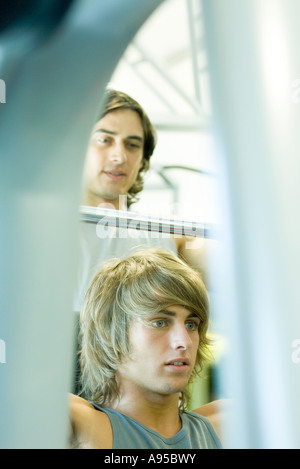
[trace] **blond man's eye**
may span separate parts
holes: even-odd
[[[164,327],[166,322],[167,321],[160,319],[162,320],[157,320],[153,322],[153,325],[158,328]]]

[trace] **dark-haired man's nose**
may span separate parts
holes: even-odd
[[[121,165],[127,161],[127,157],[126,150],[122,142],[116,142],[111,148],[110,155],[109,157],[110,161],[114,163],[114,164]]]

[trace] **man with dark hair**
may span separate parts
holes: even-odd
[[[138,194],[143,190],[144,176],[149,169],[150,159],[156,144],[156,132],[147,115],[138,102],[124,92],[108,89],[104,95],[102,112],[92,131],[87,151],[84,168],[82,194],[82,205],[87,206],[126,210],[138,199]],[[74,307],[74,311],[80,311],[83,299],[91,280],[102,264],[107,259],[128,254],[142,246],[149,247],[157,247],[170,250],[176,253],[201,273],[206,283],[207,239],[194,239],[163,233],[155,233],[129,230],[125,233],[117,228],[96,226],[90,223],[85,223],[80,227],[81,233],[81,260],[79,272],[79,282],[77,287]]]
[[[149,169],[150,159],[156,144],[156,135],[155,130],[143,108],[132,98],[123,92],[108,89],[104,96],[104,108],[99,119],[93,129],[86,157],[83,185],[83,205],[97,206],[107,202],[119,210],[119,195],[127,195],[127,207],[137,200],[137,195],[143,188],[143,174]]]

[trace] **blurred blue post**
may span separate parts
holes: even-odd
[[[62,448],[66,446],[68,434],[68,415],[67,392],[71,390],[72,370],[75,346],[72,308],[73,290],[75,283],[77,260],[78,225],[82,167],[90,131],[99,109],[102,93],[125,49],[143,23],[162,0],[78,0],[73,2],[59,25],[46,36],[40,34],[38,21],[27,28],[19,26],[5,29],[0,37],[0,76],[6,83],[6,104],[1,94],[0,123],[0,186],[1,190],[0,207],[1,218],[0,227],[0,337],[5,346],[6,360],[0,363],[0,448]],[[52,4],[43,1],[38,7]]]
[[[300,4],[298,0],[203,0],[203,6],[210,71],[217,159],[219,164],[224,220],[224,257],[216,270],[220,291],[217,312],[230,343],[228,366],[221,371],[221,385],[235,401],[236,418],[227,429],[229,447],[238,448],[300,448],[300,364],[293,358],[297,352],[293,347],[300,338],[300,290],[299,286],[300,240],[299,202],[300,198],[300,107],[298,98],[300,78],[299,28]]]

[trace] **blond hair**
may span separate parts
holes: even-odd
[[[186,264],[173,253],[157,249],[147,249],[133,254],[129,257],[110,260],[94,278],[86,294],[81,315],[81,354],[80,358],[82,373],[83,394],[89,399],[96,402],[100,405],[107,405],[118,396],[118,385],[116,379],[116,372],[122,358],[128,357],[130,353],[130,346],[128,338],[128,331],[131,320],[135,317],[145,317],[157,313],[163,309],[176,305],[184,306],[200,318],[199,335],[199,344],[195,365],[190,381],[202,370],[203,363],[207,355],[208,347],[207,331],[209,319],[209,307],[208,296],[200,274]],[[186,409],[189,397],[188,391],[184,390],[180,397],[180,410]]]

